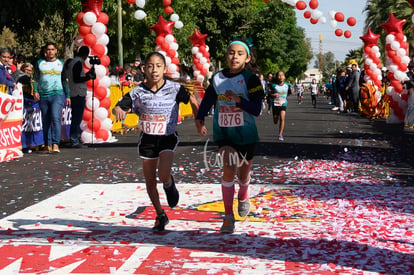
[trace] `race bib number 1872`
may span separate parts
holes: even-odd
[[[218,118],[219,120],[218,122],[220,127],[231,127],[242,126],[244,125],[243,112],[239,107],[232,105],[222,105],[220,106],[219,107],[219,114]]]
[[[140,117],[139,123],[141,131],[142,131],[147,134],[154,135],[165,135],[166,131],[166,116],[162,114],[141,114]]]

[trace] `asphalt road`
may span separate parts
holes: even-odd
[[[289,98],[284,136],[286,141],[281,142],[277,141],[277,127],[265,110],[257,120],[261,141],[258,147],[252,170],[252,183],[269,183],[277,185],[301,185],[305,184],[322,185],[333,183],[361,183],[374,184],[379,183],[391,186],[413,186],[414,181],[413,158],[414,134],[400,125],[391,125],[382,120],[371,120],[357,115],[343,114],[339,115],[333,111],[325,98],[319,96],[317,108],[313,108],[310,103],[310,96],[305,96],[304,104],[298,105],[293,97]],[[7,162],[0,163],[0,217],[4,217],[82,183],[117,184],[121,183],[144,182],[140,161],[137,155],[137,142],[138,132],[132,130],[122,135],[118,133],[114,134],[119,141],[109,144],[96,144],[84,149],[61,149],[61,153],[44,155],[37,153],[25,154],[23,158]],[[212,140],[211,118],[207,118],[206,122],[210,131],[206,137],[199,136],[196,131],[193,118],[186,118],[178,127],[181,141],[176,153],[173,169],[177,183],[220,183],[220,174],[219,163],[215,162],[216,152]]]

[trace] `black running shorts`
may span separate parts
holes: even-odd
[[[139,154],[141,158],[148,159],[154,159],[158,158],[160,153],[164,151],[175,151],[178,145],[179,141],[178,134],[176,133],[167,136],[163,135],[151,135],[141,132],[138,147]]]

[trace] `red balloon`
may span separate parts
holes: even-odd
[[[163,5],[166,6],[170,6],[171,4],[171,0],[163,0]]]
[[[402,62],[398,64],[398,66],[399,70],[404,72],[407,71],[408,67],[407,64],[406,64]]]
[[[86,36],[86,35],[91,33],[91,26],[84,25],[80,25],[78,28],[78,31],[80,35],[85,36]]]
[[[102,65],[106,67],[108,67],[110,64],[110,58],[106,55],[104,55],[100,57],[101,62],[101,66]]]
[[[396,51],[392,50],[389,50],[388,52],[387,50],[387,54],[390,59],[393,59],[397,54],[396,55]]]
[[[392,59],[393,63],[397,65],[401,63],[401,57],[397,55],[395,55]]]
[[[110,98],[108,97],[103,98],[100,102],[100,107],[102,107],[108,109],[110,108],[111,104]]]
[[[170,49],[170,44],[167,42],[165,42],[160,45],[162,50],[164,51],[168,51],[166,50]]]
[[[319,2],[316,0],[311,0],[309,3],[309,7],[312,9],[317,9],[319,5]]]
[[[103,12],[102,11],[99,15],[98,19],[97,17],[97,22],[100,22],[106,25],[108,24],[109,20],[109,18],[107,14]]]
[[[173,64],[178,65],[179,63],[179,58],[177,57],[173,57],[171,61]]]
[[[309,11],[305,11],[304,14],[304,18],[308,19],[311,18],[311,12]]]
[[[134,0],[127,0],[127,3],[130,4],[134,4],[137,2]]]
[[[94,80],[91,79],[86,82],[87,88],[90,90],[92,90],[92,83],[95,89],[96,86],[97,88],[99,84],[99,80],[97,78]]]
[[[155,41],[157,45],[161,46],[165,41],[165,37],[161,35],[160,35],[156,37]]]
[[[98,56],[99,58],[105,54],[105,47],[101,44],[97,43],[96,45],[95,43],[95,47],[94,45],[92,49],[92,54]]]
[[[370,55],[372,51],[372,47],[371,46],[368,46],[364,47],[364,52],[368,55]]]
[[[335,35],[339,37],[343,35],[343,33],[342,29],[336,29],[335,31]]]
[[[76,21],[80,26],[83,22],[83,18],[84,14],[85,13],[81,12],[77,14],[76,19]]]
[[[343,22],[344,20],[344,14],[340,12],[336,12],[335,15],[335,20],[339,22]]]
[[[298,1],[296,4],[296,8],[299,10],[303,10],[306,9],[307,5],[305,1]]]
[[[88,129],[89,129],[94,132],[98,131],[101,127],[101,123],[99,119],[95,118],[91,118],[88,122],[87,125]]]
[[[176,51],[175,50],[170,48],[170,50],[169,48],[166,52],[168,57],[169,56],[171,58],[175,57]]]
[[[167,6],[164,8],[164,12],[167,14],[171,14],[175,12],[174,11],[172,7],[171,6]]]
[[[155,35],[157,36],[161,36],[159,35],[165,36],[169,34],[172,34],[172,30],[175,23],[176,22],[170,22],[166,20],[161,16],[159,16],[159,18],[156,24],[152,26],[148,27],[157,34]]]
[[[105,141],[108,140],[109,136],[109,134],[107,130],[103,129],[99,129],[96,133],[96,138],[101,139]]]
[[[356,19],[353,17],[349,17],[347,20],[347,24],[350,26],[354,26],[356,23]]]
[[[347,30],[344,32],[344,37],[346,38],[350,38],[352,35],[351,31]]]
[[[96,36],[90,33],[84,36],[84,40],[83,40],[85,45],[91,47],[91,48],[95,46],[97,41]]]
[[[87,108],[85,108],[83,114],[83,118],[81,118],[85,121],[88,121],[92,119],[92,111]]]
[[[94,96],[100,100],[100,101],[107,96],[107,90],[106,88],[102,86],[99,86],[95,88]]]
[[[310,21],[311,24],[317,24],[318,23],[318,19],[311,18]]]

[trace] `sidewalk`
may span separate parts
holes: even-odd
[[[62,149],[62,153],[50,155],[30,154],[19,160],[0,164],[1,177],[0,192],[3,203],[0,209],[0,274],[250,274],[414,274],[414,209],[412,147],[413,135],[401,127],[350,115],[337,115],[320,96],[317,109],[311,107],[309,98],[301,105],[297,105],[291,96],[288,108],[284,142],[276,141],[277,134],[270,115],[265,112],[257,119],[261,139],[252,170],[251,200],[252,208],[247,218],[237,218],[236,231],[233,235],[218,234],[224,209],[221,200],[220,172],[211,136],[211,118],[207,119],[209,137],[198,137],[192,119],[185,119],[178,129],[181,142],[176,154],[173,169],[180,195],[180,203],[176,209],[165,208],[170,220],[166,233],[152,234],[151,229],[155,216],[150,206],[136,150],[137,133],[130,132],[123,136],[117,136],[119,143],[96,145],[87,149]],[[162,204],[167,205],[164,193],[159,185]]]

